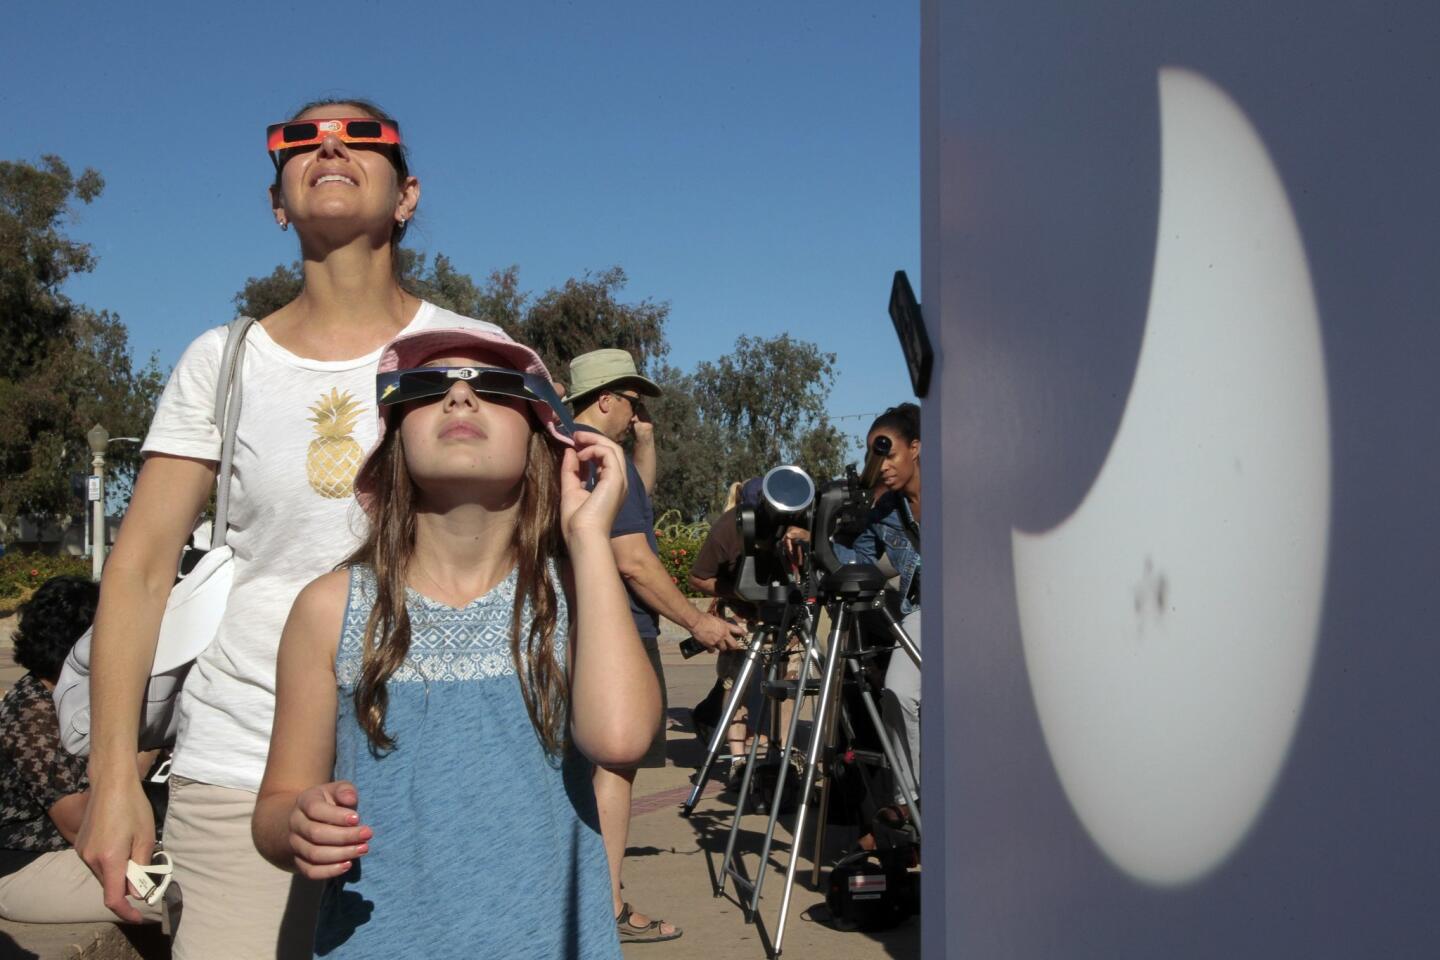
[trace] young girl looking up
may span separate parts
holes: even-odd
[[[372,522],[368,537],[343,568],[314,580],[297,598],[282,636],[270,753],[252,824],[256,845],[267,860],[311,878],[329,880],[316,937],[317,954],[329,957],[620,957],[606,861],[590,781],[590,762],[624,765],[644,755],[661,717],[658,685],[633,623],[608,537],[627,485],[619,446],[594,432],[568,437],[548,403],[549,374],[532,350],[485,329],[463,328],[398,337],[381,355],[378,380],[379,437],[356,477],[356,495]],[[598,481],[588,493],[581,474],[594,465]]]

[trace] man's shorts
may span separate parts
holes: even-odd
[[[666,735],[668,724],[668,698],[658,642],[658,638],[642,636],[641,639],[659,683],[662,709],[660,726],[645,755],[635,766],[639,768],[657,768],[666,766]]]

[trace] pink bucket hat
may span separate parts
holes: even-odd
[[[500,360],[506,368],[539,377],[554,392],[554,383],[544,363],[533,349],[512,339],[495,325],[476,321],[474,325],[426,329],[404,334],[391,341],[383,350],[377,366],[377,374],[418,367],[427,360],[447,352],[463,349],[477,349]],[[354,485],[356,500],[367,513],[373,513],[374,485],[367,482],[366,468],[381,446],[388,430],[385,408],[377,406],[377,425],[376,440],[359,466]],[[533,399],[530,405],[536,417],[556,443],[574,447],[574,441],[568,434],[567,414],[556,393],[558,412],[550,403]]]

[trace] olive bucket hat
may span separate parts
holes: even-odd
[[[622,384],[633,385],[641,394],[652,397],[661,395],[662,391],[653,381],[639,374],[633,357],[627,350],[609,348],[592,351],[576,357],[570,362],[570,378],[569,391],[566,399],[578,406],[588,395],[605,388]]]

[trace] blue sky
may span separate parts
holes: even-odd
[[[372,97],[401,120],[423,190],[419,219],[407,242],[416,250],[444,254],[476,278],[515,262],[524,288],[538,292],[582,272],[620,264],[631,277],[625,297],[670,301],[671,362],[685,369],[726,352],[740,333],[769,336],[786,330],[838,354],[831,414],[871,414],[910,395],[904,364],[885,309],[893,270],[905,269],[919,290],[918,3],[358,3],[322,6],[264,1],[245,4],[25,4],[6,12],[6,54],[0,65],[0,158],[19,161],[57,152],[76,170],[93,165],[106,179],[105,193],[77,217],[70,234],[93,245],[100,266],[66,287],[73,299],[120,313],[140,357],[153,351],[168,369],[193,335],[228,318],[242,281],[296,258],[294,234],[280,234],[268,213],[264,127],[315,96]],[[863,433],[869,418],[839,423],[849,433]]]

